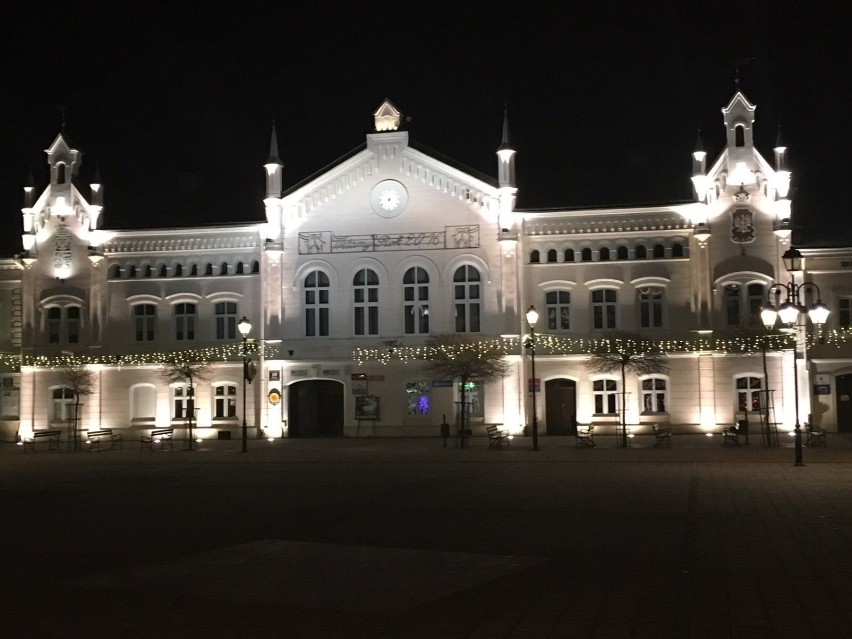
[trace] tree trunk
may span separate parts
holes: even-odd
[[[622,393],[621,412],[622,442],[623,447],[627,448],[628,444],[626,422],[626,375],[625,371],[626,367],[626,364],[622,362],[621,371],[621,395]]]

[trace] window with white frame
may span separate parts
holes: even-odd
[[[135,338],[137,342],[152,342],[155,338],[156,312],[156,306],[152,304],[139,304],[133,307]]]
[[[723,292],[723,302],[726,326],[733,328],[744,328],[761,326],[760,317],[760,312],[767,302],[765,286],[760,283],[743,284],[739,283],[730,283],[725,285]]]
[[[377,335],[379,331],[379,278],[375,271],[366,268],[358,270],[353,279],[354,307],[354,329],[355,335]]]
[[[642,398],[642,413],[666,413],[668,405],[667,396],[667,379],[663,377],[650,377],[641,380]]]
[[[131,412],[131,419],[137,420],[154,421],[156,410],[156,390],[154,385],[148,384],[142,384],[131,387],[131,400],[130,404]]]
[[[852,327],[852,297],[840,297],[838,300],[838,312],[837,316],[838,320],[838,326],[841,328],[848,328]]]
[[[172,386],[173,406],[172,420],[180,420],[194,418],[195,407],[194,396],[194,389],[187,385]]]
[[[237,314],[237,302],[219,302],[214,305],[214,310],[216,330],[216,340],[233,340],[236,338]]]
[[[53,411],[52,418],[53,421],[71,421],[74,416],[75,394],[72,388],[66,387],[59,387],[52,390]]]
[[[592,325],[595,330],[609,330],[617,328],[617,289],[598,289],[591,291],[592,309]]]
[[[766,304],[766,293],[764,285],[759,283],[752,283],[747,285],[746,289],[747,299],[747,306],[749,315],[747,319],[748,326],[761,327],[762,323],[760,317],[761,310]]]
[[[319,270],[314,270],[307,275],[304,281],[305,327],[305,337],[329,336],[329,306],[330,284],[327,274]]]
[[[754,411],[759,412],[762,406],[763,384],[763,378],[754,376],[740,376],[735,379],[737,402],[737,410],[741,412],[746,411]]]
[[[79,343],[81,326],[81,307],[77,305],[64,306],[66,307],[53,306],[46,308],[47,320],[47,325],[48,343],[53,344],[65,343],[72,344]]]
[[[213,391],[213,399],[214,403],[213,410],[213,417],[218,419],[229,418],[235,418],[237,414],[237,385],[230,383],[214,384]]]
[[[458,268],[454,275],[455,332],[480,332],[481,279],[479,270],[469,264]]]
[[[661,328],[663,325],[663,318],[664,300],[665,288],[656,286],[638,288],[640,323],[640,328]]]
[[[570,291],[564,290],[546,292],[545,296],[547,316],[547,324],[548,330],[570,330],[570,303],[571,295]]]
[[[429,276],[426,270],[420,267],[412,267],[407,270],[403,278],[404,310],[404,330],[406,334],[429,334],[429,308],[430,286]]]
[[[196,304],[192,303],[179,303],[174,306],[175,334],[176,341],[191,341],[195,339],[196,316]]]
[[[594,414],[618,414],[618,382],[614,379],[599,379],[593,380],[594,410]]]

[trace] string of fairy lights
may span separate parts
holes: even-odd
[[[739,354],[757,354],[766,351],[780,351],[792,348],[795,338],[790,332],[731,336],[699,336],[687,339],[639,339],[615,337],[575,337],[536,333],[535,346],[537,355],[588,355],[604,352],[654,352],[664,354],[706,353]],[[404,363],[431,359],[435,349],[446,349],[448,355],[466,350],[483,353],[497,350],[507,354],[519,354],[523,341],[519,335],[460,344],[409,346],[358,348],[353,351],[353,360],[360,365],[370,361],[386,364],[397,359]],[[852,343],[852,330],[846,328],[838,330],[824,331],[820,335],[810,334],[807,338],[807,348],[811,349],[817,346],[831,346],[839,348]]]
[[[0,354],[0,366],[15,371],[25,368],[61,369],[100,365],[121,368],[153,365],[158,366],[177,364],[209,364],[220,361],[237,361],[243,357],[242,342],[205,348],[168,351],[153,351],[135,354],[96,354],[88,355],[78,354],[42,355],[36,356],[13,354]],[[274,345],[249,342],[253,354],[259,354],[266,359],[275,359],[278,355],[278,348]]]
[[[792,348],[794,337],[789,333],[756,334],[733,336],[699,336],[687,339],[638,339],[614,337],[575,337],[538,333],[534,344],[538,355],[589,355],[602,352],[656,352],[664,354],[705,353],[755,354],[764,351],[778,351]],[[0,353],[0,368],[15,372],[23,368],[56,369],[97,365],[116,368],[179,363],[210,363],[236,360],[242,357],[242,343],[234,343],[207,348],[165,351],[152,351],[135,354],[96,354],[24,355],[12,353]],[[507,355],[519,353],[524,341],[517,335],[476,341],[434,345],[356,348],[351,355],[359,365],[372,361],[386,364],[392,361],[408,362],[430,360],[436,348],[444,349],[448,356],[467,351],[492,354],[496,351]],[[847,327],[808,334],[806,348],[823,347],[841,348],[852,343],[852,328]],[[254,344],[254,351],[266,359],[275,359],[279,356],[277,346],[265,344]]]

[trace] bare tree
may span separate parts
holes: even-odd
[[[160,373],[160,379],[167,384],[183,383],[188,385],[188,396],[185,411],[185,415],[188,425],[188,439],[187,446],[188,450],[193,450],[193,429],[195,414],[195,382],[208,380],[211,370],[209,363],[205,362],[185,360],[175,357],[163,364]]]
[[[638,375],[647,375],[665,373],[668,369],[665,363],[665,356],[656,344],[636,334],[628,333],[616,333],[612,337],[598,339],[593,343],[587,365],[590,371],[598,373],[610,373],[620,370],[621,380],[621,419],[622,445],[627,448],[626,401],[626,375],[628,371]]]
[[[76,364],[70,364],[63,369],[63,379],[65,386],[73,391],[74,395],[74,414],[72,430],[72,445],[75,452],[78,450],[78,436],[79,410],[81,403],[81,397],[94,394],[96,381],[94,372],[82,365]]]
[[[432,337],[427,343],[427,358],[426,372],[440,378],[448,378],[460,381],[460,412],[459,423],[463,437],[466,429],[466,393],[468,384],[472,382],[483,384],[501,379],[509,373],[509,367],[505,359],[506,352],[501,342],[496,340],[486,341],[479,341],[461,334],[443,334]]]

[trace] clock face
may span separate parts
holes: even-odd
[[[396,180],[383,180],[374,186],[371,192],[370,199],[372,208],[375,213],[381,217],[390,218],[399,215],[404,209],[408,200],[408,193],[404,186]]]
[[[388,188],[379,193],[379,203],[382,208],[387,211],[394,211],[399,205],[401,199],[399,193],[394,189]]]

